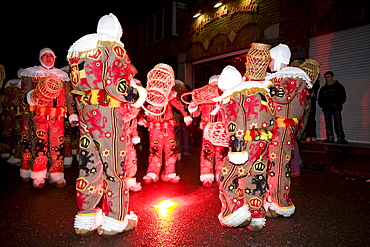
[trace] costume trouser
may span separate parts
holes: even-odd
[[[15,153],[13,155],[14,157],[19,158],[20,152],[20,143],[19,145],[20,137],[20,127],[19,120],[15,115],[14,113],[10,112],[5,112],[1,115],[2,127],[2,137],[1,144],[2,142],[1,149],[1,154],[12,154],[12,149],[14,148],[15,149]]]
[[[291,174],[292,173],[300,173],[300,164],[302,161],[302,157],[301,159],[299,148],[298,141],[295,141],[294,144],[294,149],[292,153],[292,157],[290,161]]]
[[[147,173],[155,173],[158,178],[162,165],[162,156],[164,152],[164,162],[165,164],[163,174],[165,175],[172,174],[176,174],[175,170],[178,153],[176,145],[176,141],[174,129],[175,122],[170,120],[170,121],[158,123],[153,122],[149,123],[149,134],[150,146],[149,163]]]
[[[67,118],[65,119],[64,120],[65,129],[64,134],[65,138],[64,145],[64,157],[72,159],[72,128],[70,125],[68,118]]]
[[[267,178],[269,194],[266,205],[266,209],[269,207],[281,215],[288,217],[294,213],[295,209],[294,205],[290,197],[290,175],[291,171],[290,166],[290,162],[296,139],[295,132],[297,126],[287,126],[289,127],[276,128],[274,131],[273,138],[269,146],[269,155],[270,163],[268,169],[268,176]]]
[[[23,178],[30,178],[31,167],[33,160],[33,155],[35,128],[35,124],[33,120],[33,114],[31,113],[32,114],[27,114],[21,115],[20,120],[21,133],[20,154],[22,160],[21,164],[20,175]]]
[[[80,106],[80,120],[79,124],[81,133],[80,142],[79,176],[76,182],[76,195],[78,208],[79,210],[78,215],[84,215],[95,214],[99,209],[97,206],[101,201],[102,209],[105,215],[122,222],[127,214],[129,194],[122,169],[124,163],[126,152],[126,134],[122,128],[122,119],[117,108],[95,105]]]
[[[126,146],[126,158],[125,162],[124,167],[125,178],[134,178],[137,172],[137,156],[135,147],[132,141],[132,139],[131,130],[129,129],[127,130],[127,134],[126,141],[127,139]]]
[[[342,120],[341,111],[336,111],[332,112],[324,112],[325,122],[326,130],[326,134],[327,138],[334,138],[334,131],[335,130],[336,135],[340,138],[344,138],[345,136],[343,129]],[[333,129],[333,118],[334,120],[334,130]]]
[[[60,179],[64,179],[64,172],[63,168],[64,162],[64,115],[61,120],[56,119],[46,120],[39,121],[35,119],[36,123],[36,133],[37,141],[35,146],[34,155],[35,159],[32,167],[31,176],[32,179],[46,179],[47,175],[47,169],[49,172],[49,178],[50,182],[54,182]],[[51,163],[49,169],[47,167],[49,161],[50,157]]]
[[[213,182],[214,176],[215,173],[218,177],[221,168],[223,164],[228,152],[228,148],[227,147],[217,146],[213,145],[210,141],[204,138],[202,140],[202,146],[200,158],[200,177],[202,182],[208,179],[205,178],[211,178]]]
[[[306,134],[304,135],[307,137],[317,137],[316,130],[316,100],[311,99],[311,103],[310,107],[309,114],[307,121],[307,123],[305,131]]]
[[[178,145],[179,149],[179,153],[189,154],[190,152],[190,133],[187,126],[186,125],[183,120],[181,121],[180,122],[178,128],[178,134],[177,132],[179,142]]]
[[[259,141],[249,141],[247,144],[247,148],[249,157],[247,162],[241,165],[233,164],[226,158],[220,172],[220,183],[219,187],[220,191],[220,199],[222,204],[221,213],[224,218],[228,216],[244,205],[248,205],[252,218],[265,218],[265,211],[263,207],[263,200],[266,190],[267,192],[266,173],[268,158],[268,142],[263,140]]]

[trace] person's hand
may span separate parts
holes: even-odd
[[[185,116],[187,117],[184,117],[184,121],[187,127],[188,126],[192,123],[192,121],[193,119],[189,116]]]
[[[71,121],[70,125],[71,127],[75,127],[78,126],[78,121]]]
[[[138,125],[141,126],[148,128],[146,127],[148,127],[147,122],[144,118],[140,118],[138,121]]]
[[[140,137],[133,137],[132,139],[132,143],[135,145],[139,143],[140,143],[141,140]]]

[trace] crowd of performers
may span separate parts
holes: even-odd
[[[4,136],[1,153],[12,164],[20,163],[20,175],[24,183],[31,181],[36,188],[42,188],[47,180],[56,187],[63,188],[66,184],[64,177],[64,168],[72,163],[71,147],[78,149],[79,173],[76,182],[76,197],[78,209],[74,223],[75,232],[80,235],[88,235],[97,231],[99,235],[108,236],[131,230],[137,226],[138,218],[129,208],[129,191],[139,192],[142,185],[136,181],[137,161],[135,145],[141,141],[137,130],[138,125],[148,128],[150,148],[147,172],[143,179],[143,184],[152,184],[160,179],[165,182],[179,183],[181,177],[175,172],[178,155],[175,127],[177,123],[173,112],[175,108],[180,112],[186,125],[191,125],[193,118],[201,117],[200,127],[203,133],[200,160],[200,180],[206,188],[218,184],[221,209],[218,219],[223,227],[246,227],[252,231],[260,231],[265,225],[266,217],[291,216],[296,209],[290,195],[290,162],[298,131],[302,128],[310,90],[318,75],[318,62],[308,59],[299,67],[288,67],[291,54],[288,46],[281,44],[270,49],[270,45],[253,43],[246,57],[246,71],[243,76],[234,66],[226,66],[219,75],[211,76],[208,85],[184,94],[175,92],[175,75],[171,66],[161,63],[148,72],[146,89],[134,77],[137,72],[121,42],[122,29],[117,17],[110,13],[99,20],[96,33],[83,36],[69,48],[67,58],[69,64],[68,73],[54,67],[56,55],[50,48],[41,49],[39,56],[40,65],[19,70],[19,79],[7,81],[2,99],[2,125]],[[78,145],[73,144],[73,135],[78,135]],[[192,96],[189,102],[183,98],[186,94]],[[268,66],[272,72],[267,74]]]

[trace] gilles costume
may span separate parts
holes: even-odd
[[[12,79],[5,84],[4,93],[1,99],[1,106],[2,110],[1,119],[2,123],[1,158],[8,158],[7,163],[16,165],[20,165],[21,161],[20,156],[20,143],[19,145],[20,137],[20,127],[19,118],[17,115],[17,110],[16,106],[19,105],[19,100],[20,86],[21,82],[20,79]],[[13,154],[12,149],[16,150]]]
[[[228,153],[228,147],[213,144],[205,134],[204,131],[207,125],[220,121],[224,120],[225,118],[224,110],[218,110],[217,113],[213,113],[217,106],[216,102],[211,103],[207,103],[193,106],[193,104],[189,104],[188,110],[191,114],[191,117],[194,118],[201,116],[200,128],[203,132],[202,141],[202,147],[200,155],[200,180],[204,187],[211,187],[215,179],[215,173],[216,175],[216,181],[219,181],[219,173],[221,168]],[[210,77],[209,84],[213,85],[217,85],[218,79],[218,75]]]
[[[123,121],[127,121],[131,118],[136,117],[136,112],[145,99],[145,89],[129,85],[130,71],[130,60],[120,40],[122,33],[122,29],[117,17],[111,14],[102,17],[99,21],[97,28],[97,33],[84,36],[78,40],[70,47],[67,58],[71,68],[71,80],[76,98],[79,117],[80,139],[79,143],[80,149],[79,174],[76,183],[76,193],[77,205],[79,210],[75,218],[74,225],[76,233],[82,235],[92,234],[97,229],[99,235],[113,235],[133,229],[137,225],[138,217],[132,212],[128,214],[128,202],[129,191],[124,177],[123,170],[127,151],[126,147],[127,135],[123,128]],[[97,207],[101,202],[101,208]]]
[[[155,75],[162,84],[162,89],[165,87],[168,91],[168,97],[163,107],[154,106],[153,104],[149,104],[146,111],[150,145],[149,162],[147,173],[143,178],[145,184],[151,184],[158,181],[162,165],[162,159],[164,153],[164,170],[162,173],[161,178],[163,182],[179,183],[180,178],[176,173],[176,164],[178,157],[178,152],[175,133],[175,127],[177,123],[174,117],[172,106],[179,110],[184,117],[184,121],[187,126],[192,123],[192,119],[188,114],[173,88],[175,84],[174,81],[174,73],[172,67],[166,64],[157,64],[147,75]],[[147,90],[149,90],[148,95],[148,99],[150,96],[150,85],[148,80]],[[167,78],[164,80],[160,79],[163,77]]]
[[[123,122],[123,128],[127,136],[126,139],[127,140],[126,147],[126,160],[124,166],[124,172],[127,185],[130,191],[134,192],[138,192],[142,190],[141,184],[136,181],[137,165],[137,155],[135,145],[140,143],[141,139],[138,133],[137,127],[138,125],[138,117],[140,109],[134,108],[131,114],[135,114],[135,109],[136,109],[137,114],[134,118],[133,116],[127,121]],[[134,85],[141,86],[141,82],[133,77],[130,82],[130,85]]]
[[[227,66],[220,75],[219,86],[222,89],[226,89],[222,96],[224,102],[222,106],[226,114],[226,119],[225,126],[228,132],[229,140],[229,150],[228,157],[225,161],[220,173],[220,199],[222,203],[221,211],[219,218],[221,225],[229,227],[236,227],[245,226],[252,231],[260,231],[265,224],[265,211],[263,207],[263,199],[267,190],[266,173],[268,162],[268,146],[272,135],[271,131],[274,125],[275,111],[266,86],[264,81],[242,81],[239,72],[233,67]]]
[[[36,67],[22,71],[21,75],[39,79],[38,83],[35,88],[27,93],[27,102],[34,110],[34,116],[36,140],[34,154],[34,160],[32,165],[31,174],[34,187],[39,188],[43,188],[47,175],[49,178],[49,182],[59,188],[64,187],[66,183],[64,176],[64,123],[65,115],[69,115],[71,120],[77,121],[77,116],[73,107],[73,97],[70,95],[69,78],[68,74],[61,70],[53,67],[53,65],[48,67],[42,62],[41,58],[44,54],[48,53],[55,57],[54,53],[50,48],[45,48],[40,51],[40,61],[42,66]],[[54,78],[61,81],[61,87],[59,92],[55,95],[50,96],[51,98],[41,104],[42,96],[37,95],[42,89],[40,85],[48,78]],[[50,155],[50,166],[48,169],[49,157]]]
[[[192,120],[188,113],[185,110],[184,106],[177,97],[175,92],[172,91],[173,95],[167,105],[164,114],[159,116],[150,114],[147,117],[150,144],[149,163],[147,173],[143,178],[145,184],[150,184],[158,181],[162,165],[162,158],[164,153],[164,170],[162,173],[161,178],[163,182],[179,183],[180,178],[176,173],[176,164],[178,156],[178,152],[175,133],[175,127],[177,124],[172,111],[172,106],[179,110],[184,117],[184,121],[188,126]],[[151,107],[147,107],[150,111]]]
[[[290,196],[290,161],[294,147],[299,121],[302,119],[306,102],[307,93],[307,89],[312,87],[310,78],[302,69],[294,67],[286,67],[280,70],[282,64],[288,64],[290,57],[290,49],[285,45],[281,44],[270,50],[271,56],[274,60],[272,71],[278,71],[267,76],[266,79],[272,83],[271,94],[276,111],[276,117],[272,140],[269,146],[269,157],[270,161],[267,180],[268,184],[268,196],[264,206],[268,216],[276,217],[278,214],[288,218],[294,213],[295,207]]]
[[[54,52],[48,48],[44,48],[40,50],[39,56],[40,66],[30,67],[20,72],[21,80],[21,101],[17,113],[21,115],[20,121],[21,123],[21,154],[22,160],[20,174],[24,183],[33,178],[33,187],[40,188],[44,187],[45,179],[49,176],[50,183],[59,187],[64,187],[65,183],[63,166],[64,150],[64,117],[67,112],[67,106],[71,114],[73,111],[71,105],[73,100],[66,90],[66,85],[69,80],[68,74],[54,67],[54,64],[48,66],[42,60],[42,56],[47,53],[51,54],[55,58]],[[41,105],[37,102],[38,96],[32,97],[38,93],[35,89],[41,81],[45,81],[48,78],[53,78],[62,83],[63,87],[59,92],[59,96],[51,99],[48,103]],[[48,170],[47,166],[49,161],[48,153],[50,150],[50,166]]]

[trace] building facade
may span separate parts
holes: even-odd
[[[369,49],[367,49],[365,40],[369,40],[369,29],[370,19],[369,10],[365,0],[323,0],[243,0],[213,1],[207,0],[189,1],[184,3],[170,1],[166,4],[158,7],[154,12],[142,21],[134,24],[126,33],[124,42],[133,62],[139,71],[138,78],[145,82],[146,73],[156,64],[160,62],[168,63],[173,67],[178,78],[193,88],[197,88],[206,84],[212,75],[219,74],[226,65],[234,65],[243,75],[245,67],[245,57],[252,42],[269,43],[272,47],[281,43],[287,44],[291,48],[292,58],[297,57],[311,58],[321,62],[321,75],[328,70],[334,71],[336,79],[344,85],[347,91],[347,102],[344,106],[343,115],[343,121],[346,138],[351,142],[370,143],[370,109],[369,105],[370,89],[370,84],[366,82],[370,76],[369,68],[370,62]],[[318,139],[325,139],[325,129],[322,111],[318,107],[317,114]],[[217,2],[221,2],[221,6],[214,7]],[[321,87],[325,81],[320,77]],[[194,17],[198,11],[200,16]]]

